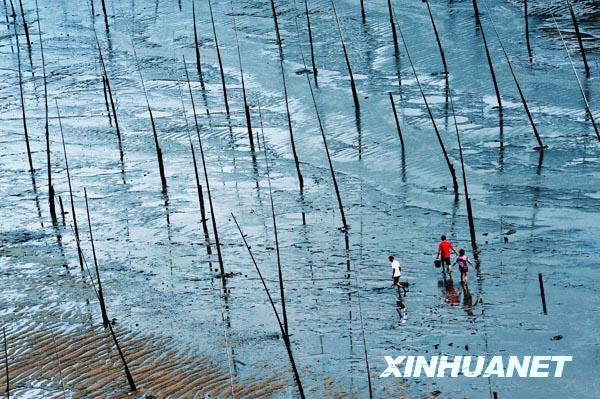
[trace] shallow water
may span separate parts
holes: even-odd
[[[599,144],[585,113],[576,81],[551,18],[556,12],[593,111],[598,110],[599,8],[592,1],[576,3],[592,75],[585,79],[569,15],[562,2],[530,5],[530,30],[535,62],[528,63],[520,2],[480,2],[483,24],[497,74],[504,107],[502,131],[480,32],[473,16],[471,2],[431,2],[445,52],[463,147],[481,260],[480,273],[470,272],[473,307],[463,305],[465,295],[455,275],[456,304],[432,262],[438,237],[446,233],[456,245],[471,251],[464,199],[454,202],[451,179],[402,46],[400,88],[385,1],[366,2],[367,23],[361,23],[359,2],[335,2],[360,96],[360,120],[355,115],[346,68],[329,1],[309,1],[319,79],[316,94],[349,225],[350,252],[346,252],[337,203],[306,79],[301,51],[309,61],[302,1],[277,1],[296,148],[305,182],[304,199],[300,198],[287,125],[278,56],[269,1],[239,1],[215,1],[213,7],[232,114],[228,125],[207,4],[198,1],[197,10],[206,93],[201,93],[199,82],[192,82],[226,272],[230,273],[224,295],[215,256],[207,258],[178,79],[186,79],[181,58],[185,54],[192,79],[197,81],[190,2],[108,2],[110,29],[106,32],[99,2],[92,19],[88,3],[80,1],[40,5],[51,114],[52,163],[55,190],[69,210],[68,189],[54,100],[60,105],[81,237],[87,262],[92,264],[82,189],[86,186],[108,312],[126,330],[175,339],[175,345],[207,356],[242,379],[258,374],[278,375],[293,381],[284,345],[265,293],[229,212],[235,213],[275,299],[279,298],[266,166],[262,151],[257,152],[255,165],[248,145],[233,25],[235,14],[253,126],[259,132],[259,102],[263,121],[271,172],[292,345],[309,396],[342,395],[368,397],[362,331],[364,327],[375,397],[425,397],[438,389],[444,397],[530,397],[559,398],[581,396],[597,391],[599,298],[595,295],[599,185]],[[20,18],[18,22],[28,125],[36,170],[34,188],[28,169],[21,119],[14,30],[2,17],[0,84],[2,128],[0,138],[2,315],[6,328],[32,320],[76,325],[86,317],[99,326],[102,319],[86,273],[80,273],[69,211],[65,224],[53,229],[48,211],[44,132],[44,93],[34,2],[24,3],[32,38],[31,65]],[[573,355],[562,379],[378,379],[386,365],[382,356],[404,354]],[[458,146],[446,100],[443,70],[425,3],[394,1],[395,10],[421,82],[454,165],[460,174]],[[120,163],[118,140],[106,114],[100,69],[92,25],[98,34],[117,104],[124,160]],[[510,57],[547,150],[541,162],[534,137],[490,22],[491,15]],[[165,160],[169,193],[162,194],[151,128],[130,39],[134,40]],[[389,288],[388,254],[397,254],[410,287],[404,315],[396,310],[396,291]],[[404,161],[387,94],[394,91],[406,147]],[[543,272],[549,315],[542,314],[537,275]],[[182,85],[188,121],[199,157],[187,88]],[[65,309],[61,317],[45,315],[47,308]],[[277,396],[295,397],[292,384]],[[20,308],[19,319],[9,316],[13,308]],[[39,397],[32,386],[29,396]]]

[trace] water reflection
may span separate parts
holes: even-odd
[[[406,306],[402,298],[399,294],[396,300],[396,310],[398,314],[399,318],[399,324],[403,324],[406,322],[407,318],[407,311]]]

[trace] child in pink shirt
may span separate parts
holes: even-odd
[[[468,256],[465,255],[465,253],[464,249],[460,249],[459,251],[459,255],[456,259],[453,265],[454,265],[458,264],[461,276],[461,280],[464,285],[468,285],[468,264],[469,264],[473,265]]]

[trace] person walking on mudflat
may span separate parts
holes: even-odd
[[[437,255],[436,259],[441,259],[441,264],[443,268],[445,264],[449,273],[451,272],[451,261],[450,259],[451,255],[450,251],[454,251],[454,254],[458,256],[458,254],[454,247],[450,242],[446,240],[446,236],[442,234],[440,243],[438,244],[438,248]]]
[[[459,255],[456,259],[453,265],[458,263],[461,276],[461,281],[465,287],[468,283],[468,264],[473,265],[468,256],[465,255],[465,251],[464,249],[460,249],[459,251]]]
[[[399,261],[395,259],[395,257],[390,255],[388,259],[389,259],[391,266],[392,270],[393,286],[395,286],[402,289],[406,295],[406,289],[404,285],[400,281],[401,271],[401,267]]]

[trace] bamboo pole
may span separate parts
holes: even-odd
[[[132,392],[138,391],[134,381],[123,352],[118,342],[118,340],[111,323],[109,321],[108,326],[110,334],[117,349],[119,356],[124,367],[124,369],[128,383]],[[100,297],[87,263],[83,257],[83,261],[85,264],[85,268],[87,272],[90,279],[92,285],[91,287],[97,299],[100,300]],[[76,233],[77,244],[80,245],[79,239]]]
[[[59,205],[61,214],[62,222],[63,226],[65,226],[65,213],[63,204],[62,197],[60,194],[58,197],[59,201]]]
[[[195,8],[195,0],[192,0],[193,25],[194,35],[195,52],[197,71],[200,83],[202,90],[205,90],[205,84],[203,78],[201,62],[200,48],[199,43],[197,29],[196,17]]]
[[[474,15],[476,19],[476,24],[480,25],[480,16],[478,7],[477,0],[472,0]]]
[[[296,148],[292,124],[290,108],[289,107],[289,101],[288,97],[287,84],[285,76],[285,71],[283,61],[283,54],[281,52],[279,62],[280,70],[281,74],[287,120],[288,128],[294,161],[296,169],[299,184],[299,188],[301,200],[305,199],[304,198],[304,181],[300,166],[300,163]],[[306,215],[303,209],[302,211],[302,222],[304,226],[306,223]]]
[[[364,4],[364,0],[360,0],[361,15],[362,23],[364,24],[366,21],[366,16]]]
[[[544,286],[543,282],[543,278],[541,273],[539,273],[538,276],[539,285],[540,291],[541,301],[542,299],[543,313],[546,314],[547,314],[547,310],[545,294]]]
[[[444,72],[447,78],[448,76],[448,69],[444,52],[434,19],[429,2],[428,0],[425,0],[432,25],[436,40],[440,54],[441,59],[444,67]]]
[[[109,121],[109,125],[112,126],[112,117],[109,105],[108,95],[106,85],[106,79],[104,75],[105,74],[102,74],[101,79],[102,79],[103,87],[103,93],[105,101],[105,105],[107,114]]]
[[[480,20],[478,18],[478,22],[481,28],[481,33],[485,51],[487,63],[489,68],[492,79],[497,100],[500,114],[502,115],[503,109],[501,97],[493,64],[490,51],[488,46],[487,41],[483,27]],[[476,2],[476,0],[473,1]]]
[[[29,171],[33,173],[35,170],[32,159],[32,155],[27,126],[25,106],[22,74],[21,61],[21,56],[19,39],[16,27],[16,15],[13,4],[12,0],[10,0],[11,7],[13,12],[12,14],[13,18],[13,25],[15,34],[17,51],[18,70],[19,86],[22,117],[23,128],[26,146],[29,165]]]
[[[54,354],[57,361],[57,367],[58,369],[61,386],[63,399],[67,399],[62,370],[62,367],[59,355],[58,354],[56,346],[56,341],[54,332],[52,330],[52,335]]]
[[[92,251],[95,268],[96,276],[98,287],[98,297],[100,304],[101,312],[103,321],[103,325],[105,329],[108,327],[109,321],[107,314],[101,282],[98,263],[96,254],[92,228],[91,224],[91,220],[88,201],[87,192],[86,188],[84,186],[84,194],[89,233]]]
[[[391,0],[387,0],[389,18],[391,29],[394,47],[395,53],[395,57],[398,58],[400,57],[400,49],[399,49],[397,33],[394,19],[394,15]]]
[[[449,157],[447,152],[430,107],[420,82],[413,63],[407,46],[406,41],[403,35],[402,29],[399,28],[401,39],[410,64],[421,94],[428,112],[428,114],[434,128],[438,141],[446,162],[448,168],[452,178],[453,183],[453,187],[455,198],[458,198],[458,183],[455,169]]]
[[[63,150],[66,172],[67,170],[67,176],[72,216],[77,248],[79,264],[82,271],[84,270],[83,261],[83,256],[80,244],[79,233],[76,214],[74,203],[72,186],[71,181],[65,142],[60,113],[57,101],[55,101],[57,113],[61,135]]]
[[[196,131],[199,144],[200,151],[208,199],[214,237],[215,235],[215,243],[219,264],[221,277],[224,285],[226,280],[224,265],[221,250],[217,226],[216,217],[214,210],[207,170],[204,152],[197,117],[194,100],[188,73],[187,66],[185,62],[185,58],[183,58],[183,62],[185,69],[188,88],[192,106]]]
[[[229,105],[228,101],[226,84],[222,61],[218,41],[213,13],[212,8],[212,4],[211,0],[208,0],[209,9],[210,13],[213,35],[215,43],[217,57],[221,78],[225,107],[227,115],[231,114],[230,113]]]
[[[319,112],[314,92],[309,76],[306,74],[307,82],[309,89],[319,128],[324,145],[326,155],[338,204],[338,208],[340,212],[340,216],[342,221],[342,227],[343,231],[347,231],[349,227],[347,223],[340,191],[332,161],[327,141],[323,123]],[[300,49],[301,58],[305,69],[307,68],[306,60],[303,51]],[[299,33],[300,31],[297,19],[295,19],[297,35],[299,41]]]
[[[573,23],[578,43],[582,57],[586,74],[586,78],[590,76],[590,69],[587,60],[585,50],[581,36],[579,27],[572,4],[571,4],[570,0],[567,0],[567,3],[569,10]]]
[[[518,81],[514,70],[512,64],[504,47],[494,23],[490,14],[490,21],[501,48],[509,67],[514,82],[517,88],[523,106],[525,110],[536,139],[538,144],[537,150],[544,150],[545,146],[543,144],[535,123],[532,116],[520,85]],[[488,9],[488,13],[490,13],[489,8]],[[487,3],[486,6],[487,9]]]
[[[553,15],[553,19],[568,57],[573,71],[576,78],[581,95],[585,105],[586,111],[589,117],[597,137],[600,143],[600,133],[592,113],[587,97],[583,88],[576,69],[573,61],[561,31]]]
[[[161,180],[162,188],[162,192],[165,193],[167,192],[167,182],[164,167],[164,163],[163,156],[158,137],[155,123],[146,88],[144,82],[136,52],[134,43],[132,38],[131,40],[132,48],[137,68],[140,78],[146,101],[147,107],[149,114],[154,141],[157,157],[157,161]]]
[[[396,108],[393,97],[392,92],[388,92],[394,117],[397,130],[400,140],[403,155],[405,151],[405,147],[403,137],[399,120],[397,113]]]
[[[25,14],[23,6],[22,0],[19,0],[20,9],[22,18],[22,22],[23,24],[26,37],[27,44],[28,48],[31,48],[31,43],[29,34],[29,30],[28,25],[25,18]]]
[[[120,147],[121,148],[122,143],[122,139],[119,125],[117,115],[115,103],[113,96],[109,78],[104,61],[99,41],[96,33],[94,29],[95,38],[98,50],[101,67],[102,68],[103,78],[104,78],[112,112],[113,120],[114,118],[116,132]],[[121,150],[121,162],[123,159],[123,155]]]
[[[317,78],[318,71],[316,66],[315,57],[315,53],[314,48],[312,31],[310,19],[310,13],[308,4],[308,0],[304,0],[305,10],[307,25],[308,35],[310,47],[311,57],[312,68],[315,79]]]
[[[242,60],[240,46],[238,37],[237,26],[235,15],[233,8],[233,2],[231,2],[231,6],[233,19],[233,25],[236,43],[238,59],[240,71],[242,90],[244,105],[244,109],[246,120],[246,124],[250,147],[252,153],[254,154],[255,150],[252,128],[250,110],[247,99]]]
[[[270,168],[266,146],[263,146],[264,155],[268,182],[271,211],[276,251],[276,256],[278,271],[278,275],[280,294],[283,319],[283,324],[286,336],[289,336],[289,331],[286,307],[284,285],[281,262],[278,234],[272,190],[270,175]],[[260,103],[259,106],[259,114],[261,131],[263,138],[264,143],[264,131],[262,121],[262,113],[260,109]]]
[[[105,26],[107,33],[109,30],[109,26],[107,12],[106,3],[105,5],[105,0],[101,0],[103,14],[104,18]]]
[[[6,385],[6,399],[10,399],[10,387],[9,370],[8,351],[7,349],[8,347],[6,335],[6,330],[4,326],[3,328],[3,334],[5,362]]]
[[[185,105],[183,99],[183,94],[180,87],[180,83],[178,80],[178,85],[186,127],[187,132],[191,151],[195,177],[196,186],[199,204],[201,221],[202,226],[208,255],[212,255],[212,249],[210,243],[210,239],[205,208],[205,205],[203,193],[198,171],[196,157],[194,147],[191,139],[189,125],[186,112]],[[211,263],[209,260],[209,266]]]
[[[256,269],[264,289],[267,295],[281,332],[294,375],[294,377],[301,399],[305,399],[305,396],[299,373],[294,360],[289,336],[284,329],[283,325],[265,281],[248,244],[244,234],[241,229],[234,214],[230,213],[235,223],[246,248]]]
[[[276,35],[276,43],[278,47],[280,56],[280,58],[283,58],[282,41],[280,34],[279,26],[278,21],[276,7],[274,0],[270,0],[271,7],[272,13],[272,17],[274,22],[274,26]]]
[[[529,60],[531,63],[532,59],[532,51],[530,43],[529,27],[528,6],[528,1],[524,0],[524,8],[525,28],[525,32],[526,42]]]
[[[455,129],[459,150],[461,164],[462,176],[465,200],[470,235],[474,259],[477,261],[477,268],[479,268],[479,251],[477,246],[473,212],[472,210],[471,199],[469,194],[466,174],[465,170],[463,152],[460,137],[452,95],[450,93],[450,101]]]
[[[50,147],[49,124],[48,90],[47,89],[47,78],[45,66],[45,62],[43,44],[40,23],[38,0],[35,1],[37,19],[38,35],[40,43],[41,57],[43,74],[44,88],[45,121],[46,158],[47,164],[48,194],[49,210],[53,224],[57,223],[55,200],[55,193],[52,181],[52,175],[51,156]]]
[[[335,6],[334,0],[331,1],[332,8],[341,44],[344,55],[345,60],[348,71],[351,87],[352,94],[356,110],[360,110],[360,105],[357,91],[352,70],[344,40],[341,29],[337,13]]]

